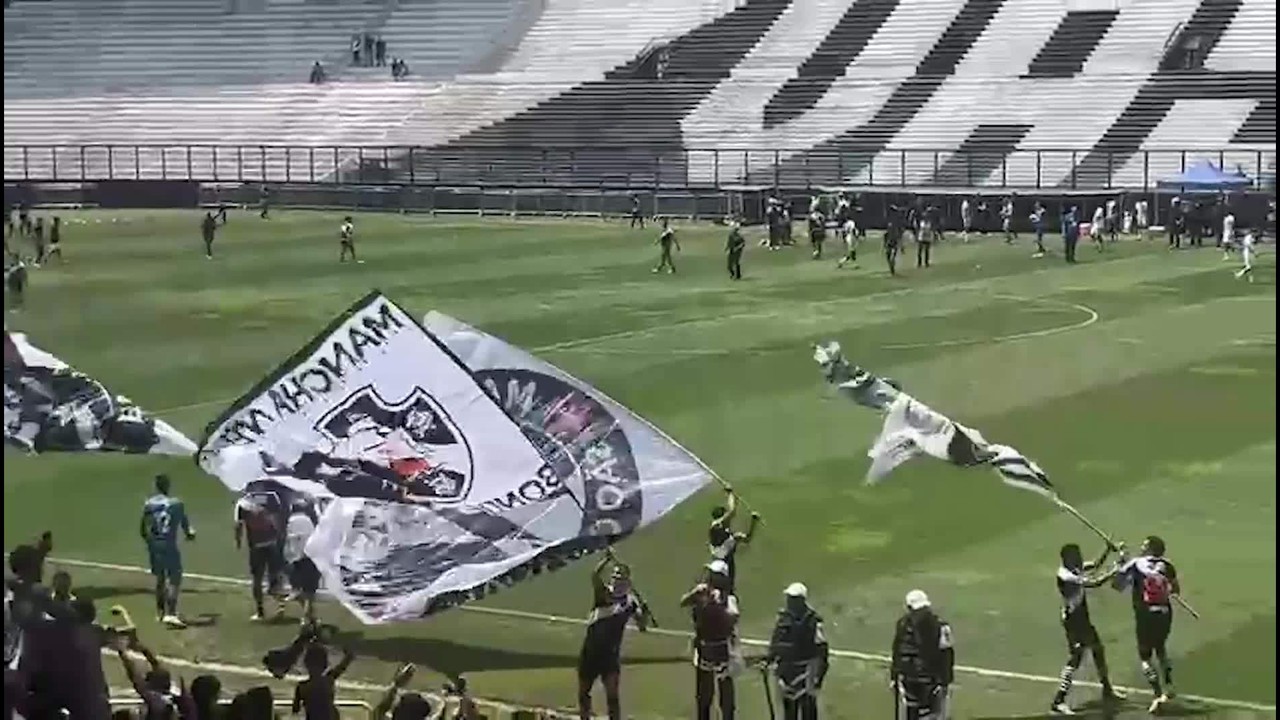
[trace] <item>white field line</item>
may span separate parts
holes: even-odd
[[[460,611],[578,626],[586,625],[582,619],[508,609],[463,605]],[[1037,675],[1013,671],[959,665],[954,669],[961,673],[988,678],[1056,684],[1061,680],[1057,677]],[[1247,701],[1181,694],[1180,698],[1204,704],[1263,712],[1276,712],[1276,706]],[[50,558],[51,563],[71,566],[149,575],[148,569],[135,566],[62,558]],[[890,658],[884,655],[851,650],[831,649],[831,656],[888,665]],[[226,585],[247,586],[248,580],[206,574],[184,573],[184,578]],[[653,627],[649,633],[685,639],[693,637],[689,632]],[[241,667],[183,661],[174,661],[175,667],[181,662],[193,667],[202,667],[218,673],[218,667],[236,668]],[[768,647],[768,641],[754,638],[742,638],[742,644],[754,647]],[[380,690],[379,686],[357,683],[345,683],[352,690]],[[1151,694],[1149,689],[1116,686],[1121,690],[1131,694]],[[244,673],[248,670],[254,674],[269,675],[263,670],[241,668],[227,671]],[[1100,687],[1097,683],[1077,681],[1077,685]]]

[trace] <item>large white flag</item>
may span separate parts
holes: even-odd
[[[199,454],[200,465],[237,491],[277,491],[283,497],[305,495],[323,511],[305,551],[322,571],[327,589],[366,623],[411,619],[473,599],[599,547],[638,524],[627,521],[625,509],[640,506],[625,486],[620,494],[600,493],[611,514],[591,514],[592,500],[580,466],[568,467],[551,446],[567,437],[589,444],[601,423],[575,424],[591,406],[567,400],[559,414],[549,411],[547,436],[516,420],[454,351],[387,298],[375,292],[355,305],[320,336],[238,402],[211,426]]]
[[[148,414],[126,397],[112,394],[104,385],[30,343],[24,334],[4,332],[4,421],[6,445],[37,453],[56,452],[107,451],[191,456],[196,450],[196,444],[167,423]]]

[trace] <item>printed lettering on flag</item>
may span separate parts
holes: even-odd
[[[6,332],[4,338],[4,421],[6,445],[35,453],[56,452],[107,451],[191,456],[196,450],[196,444],[167,423],[151,416],[126,397],[113,394],[101,383],[30,343],[24,334]]]

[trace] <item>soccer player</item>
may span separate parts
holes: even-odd
[[[63,261],[63,257],[60,244],[61,238],[61,220],[59,216],[53,216],[50,230],[49,247],[45,256],[45,261],[48,262],[56,255],[60,263]]]
[[[25,264],[15,253],[10,255],[10,261],[5,271],[5,277],[9,308],[10,313],[21,310],[25,305],[25,291],[28,280],[28,272]]]
[[[34,263],[37,268],[44,260],[46,250],[45,241],[45,227],[43,218],[36,218],[33,227],[31,236],[33,243],[35,252]]]
[[[969,242],[969,237],[973,227],[973,212],[969,197],[964,197],[961,202],[960,209],[962,232],[962,238],[965,243]]]
[[[673,246],[676,251],[681,251],[675,232],[669,225],[669,221],[665,216],[662,220],[662,232],[655,242],[661,249],[659,264],[651,272],[658,273],[665,269],[668,274],[674,274],[676,270],[671,253]]]
[[[1012,196],[1008,196],[1005,200],[1001,207],[1000,214],[1002,221],[1002,229],[1005,235],[1005,240],[1006,244],[1010,244],[1017,239],[1017,234],[1013,227],[1014,201]]]
[[[1067,263],[1076,264],[1076,248],[1078,243],[1080,228],[1078,220],[1078,206],[1073,205],[1064,209],[1061,222],[1061,231],[1064,242],[1064,258]]]
[[[1042,203],[1037,200],[1034,205],[1030,218],[1035,234],[1035,239],[1037,250],[1032,256],[1036,258],[1045,257],[1046,251],[1043,242],[1045,227],[1045,220],[1046,210]]]
[[[281,525],[279,498],[272,493],[257,493],[240,498],[235,507],[234,539],[237,550],[242,549],[244,542],[248,543],[248,558],[251,581],[251,592],[255,606],[255,614],[249,619],[256,622],[265,619],[264,598],[264,586],[274,587],[282,571],[281,543],[284,529]],[[283,603],[278,603],[276,609],[277,619],[283,614]]]
[[[726,242],[727,268],[730,278],[734,280],[742,279],[741,260],[745,247],[745,239],[741,232],[739,222],[734,218],[730,223],[730,231]]]
[[[717,507],[712,510],[712,520],[708,533],[709,549],[713,559],[723,561],[727,567],[727,590],[731,593],[735,592],[736,580],[736,551],[750,543],[757,528],[760,518],[760,514],[752,511],[746,533],[733,532],[732,523],[737,511],[737,498],[731,486],[725,484],[727,498],[725,506]]]
[[[1104,250],[1104,244],[1105,218],[1103,206],[1100,205],[1095,208],[1090,225],[1090,235],[1094,242],[1096,249],[1100,251]]]
[[[206,212],[201,223],[201,231],[206,253],[206,259],[213,259],[213,246],[217,225],[216,218],[212,212]]]
[[[808,229],[812,251],[811,255],[812,259],[816,260],[821,258],[824,243],[826,234],[825,219],[820,210],[815,208],[809,213],[808,220]]]
[[[1228,210],[1224,214],[1222,222],[1222,233],[1219,245],[1223,250],[1223,261],[1228,260],[1230,256],[1229,252],[1235,245],[1235,229],[1236,219],[1233,213]]]
[[[1255,245],[1256,239],[1253,231],[1246,231],[1241,244],[1241,249],[1243,262],[1243,266],[1235,273],[1235,277],[1238,279],[1245,277],[1250,284],[1254,281],[1253,270],[1253,261],[1255,253]]]
[[[896,261],[903,237],[901,214],[897,206],[890,206],[887,221],[887,226],[883,238],[883,247],[886,261],[891,275],[896,276]]]
[[[1060,675],[1060,684],[1051,702],[1051,713],[1066,715],[1075,714],[1066,701],[1086,650],[1091,652],[1096,672],[1102,685],[1102,698],[1105,703],[1123,699],[1113,688],[1110,681],[1104,646],[1090,619],[1086,590],[1099,587],[1111,580],[1118,570],[1118,566],[1098,576],[1088,574],[1105,562],[1112,549],[1109,545],[1095,562],[1084,562],[1080,547],[1073,543],[1062,546],[1060,553],[1061,564],[1056,573],[1056,584],[1062,603],[1062,623],[1066,637],[1069,655]]]
[[[631,194],[631,204],[630,227],[635,228],[638,224],[640,229],[644,229],[644,219],[642,214],[640,200],[637,195]]]
[[[1119,202],[1114,198],[1109,198],[1105,204],[1105,228],[1109,240],[1113,243],[1118,240],[1120,223],[1119,210]]]
[[[934,238],[934,232],[928,214],[922,211],[916,214],[917,227],[916,234],[916,245],[917,249],[916,268],[929,268],[931,260],[931,249]]]
[[[260,194],[260,207],[261,205],[260,216],[261,219],[268,219],[271,199],[271,191],[269,187],[264,184],[261,189]]]
[[[1162,705],[1175,696],[1172,668],[1166,646],[1172,623],[1172,598],[1180,593],[1180,584],[1175,567],[1164,555],[1167,547],[1160,537],[1152,535],[1144,540],[1139,558],[1127,559],[1121,554],[1123,563],[1117,570],[1117,589],[1130,591],[1135,618],[1135,629],[1138,653],[1143,672],[1155,696],[1149,711],[1154,714]],[[1153,654],[1158,662],[1160,670],[1151,662]]]
[[[343,222],[340,227],[340,262],[345,262],[348,255],[354,261],[358,264],[362,264],[363,260],[358,260],[354,244],[355,232],[353,220],[352,216],[345,216]]]
[[[157,612],[162,623],[171,628],[184,628],[185,624],[178,615],[177,609],[182,577],[181,553],[178,542],[178,533],[181,528],[188,541],[195,540],[195,532],[191,527],[183,502],[170,494],[171,482],[167,475],[161,474],[155,477],[156,494],[147,499],[144,505],[140,525],[140,534],[147,546],[151,572],[155,580],[155,599]]]
[[[622,720],[619,690],[621,669],[620,653],[627,623],[634,621],[640,631],[645,631],[653,622],[649,610],[632,590],[630,571],[626,565],[617,562],[611,552],[607,552],[605,557],[598,563],[592,575],[593,604],[578,662],[578,705],[581,720],[589,720],[593,717],[591,693],[595,681],[599,679],[605,690],[609,720]],[[612,562],[611,580],[606,584],[602,575]]]
[[[736,656],[736,636],[739,613],[737,598],[728,589],[728,566],[724,561],[715,560],[707,565],[707,581],[698,584],[681,598],[680,606],[690,608],[694,625],[694,661],[696,676],[697,720],[710,720],[713,701],[718,697],[721,720],[735,720],[736,691],[733,673]]]

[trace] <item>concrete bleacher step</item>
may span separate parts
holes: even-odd
[[[1029,78],[1069,78],[1079,73],[1099,42],[1115,21],[1118,12],[1113,9],[1069,12],[1037,55],[1032,60],[1025,76]]]

